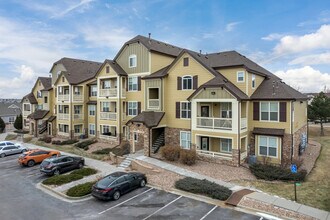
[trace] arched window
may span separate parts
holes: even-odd
[[[132,68],[137,66],[137,56],[134,54],[133,54],[129,56],[129,68]]]
[[[182,90],[191,90],[192,88],[193,83],[193,79],[192,76],[186,76],[182,77]]]

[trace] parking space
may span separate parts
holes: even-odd
[[[29,167],[22,167],[17,163],[18,155],[0,158],[0,174],[1,178],[0,182],[1,192],[0,209],[3,219],[83,219],[121,219],[125,220],[134,219],[212,219],[260,219],[260,217],[236,211],[235,210],[222,208],[196,200],[149,187],[140,188],[122,196],[118,201],[100,201],[93,198],[80,202],[74,202],[70,203],[51,196],[36,188],[36,184],[48,177],[39,173],[39,166]],[[10,207],[16,207],[12,210]]]

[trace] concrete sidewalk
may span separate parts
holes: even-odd
[[[249,188],[236,185],[207,176],[199,174],[183,168],[170,164],[154,158],[144,156],[139,154],[135,156],[132,154],[129,156],[138,160],[146,162],[161,168],[178,174],[184,176],[191,177],[199,179],[206,179],[212,182],[214,182],[220,185],[227,187],[233,191],[237,191],[245,188],[256,191],[252,193],[244,196],[245,197],[267,204],[294,212],[304,215],[312,217],[316,219],[325,220],[330,220],[330,214],[329,212],[318,209],[297,203],[296,202],[277,197],[278,196],[272,196],[262,192],[254,188]],[[249,208],[247,207],[241,206],[237,206],[244,208]]]

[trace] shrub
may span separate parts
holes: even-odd
[[[69,196],[74,197],[81,197],[90,194],[92,190],[92,186],[96,183],[94,182],[85,182],[87,183],[80,184],[73,187],[68,190],[66,194]]]
[[[17,135],[15,134],[8,134],[5,138],[5,140],[15,140],[17,137]]]
[[[190,177],[186,177],[184,178],[179,180],[175,182],[175,187],[178,189],[193,193],[198,194],[204,195],[212,198],[221,200],[223,201],[227,199],[231,195],[232,191],[226,187],[217,184],[213,182],[209,181],[205,179],[202,180]]]
[[[71,173],[71,174],[75,174],[79,175],[86,176],[92,175],[97,173],[97,170],[96,170],[92,168],[81,168],[83,169],[76,170],[72,172]]]
[[[59,140],[53,140],[51,143],[54,145],[61,145],[61,141]]]
[[[290,169],[280,167],[268,164],[254,164],[249,166],[252,173],[257,177],[255,178],[262,179],[271,181],[275,180],[290,181],[304,181],[305,178],[307,174],[307,170],[301,170],[297,172],[299,173],[291,173]]]
[[[175,161],[179,159],[180,153],[180,148],[176,146],[165,146],[161,148],[161,154],[166,160],[171,161]]]
[[[23,137],[23,142],[26,143],[31,141],[32,139],[32,137]]]
[[[88,140],[80,142],[74,145],[77,147],[82,149],[87,150],[89,149],[89,145],[93,144],[97,142],[95,139],[90,139],[92,140]]]
[[[22,120],[22,114],[20,114],[20,115],[16,117],[14,124],[14,127],[19,130],[22,129],[23,124],[21,123],[23,123]]]
[[[183,164],[190,165],[188,166],[195,164],[197,159],[197,155],[195,150],[188,149],[190,150],[185,149],[181,149],[180,152],[180,160]]]
[[[23,134],[28,134],[29,132],[30,131],[19,129],[21,130],[14,130],[14,133]]]
[[[109,154],[112,150],[112,148],[105,148],[103,149],[98,150],[91,152],[94,154]]]
[[[5,129],[6,125],[1,117],[0,118],[0,133],[3,133]]]
[[[53,176],[43,181],[42,183],[46,185],[61,185],[74,181],[78,180],[83,178],[83,175],[73,174],[66,174],[68,175],[63,175]]]
[[[52,138],[47,136],[44,137],[40,138],[39,137],[38,141],[42,141],[46,143],[51,143],[52,142]]]
[[[72,139],[68,140],[63,140],[65,141],[55,140],[51,142],[51,143],[55,145],[70,145],[78,142],[78,140]]]

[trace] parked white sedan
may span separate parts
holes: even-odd
[[[15,154],[22,153],[28,150],[23,146],[20,144],[16,144],[12,142],[8,141],[1,141],[0,144],[0,157],[2,158],[9,155]]]

